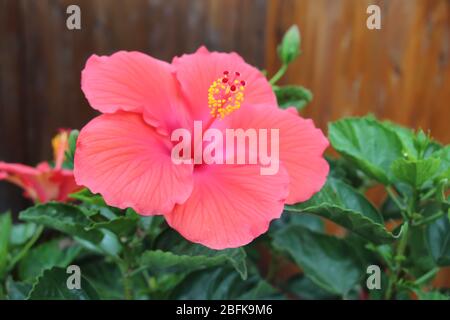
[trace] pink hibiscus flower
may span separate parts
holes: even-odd
[[[163,214],[169,225],[189,240],[216,249],[244,246],[268,229],[270,221],[281,216],[284,204],[291,204],[307,200],[325,184],[329,168],[322,155],[329,143],[312,121],[303,119],[293,112],[279,109],[272,88],[264,76],[235,53],[210,52],[202,47],[196,53],[174,58],[171,64],[153,58],[142,53],[121,51],[109,56],[90,56],[82,73],[82,89],[92,107],[103,113],[85,126],[81,131],[77,143],[74,172],[77,183],[88,187],[91,191],[101,194],[109,205],[121,208],[131,207],[142,215]],[[213,164],[209,165],[175,164],[171,157],[172,148],[171,133],[178,128],[193,129],[194,120],[203,122],[208,128],[279,129],[279,151],[280,169],[274,175],[260,175],[261,164]],[[216,92],[223,95],[218,98]]]
[[[69,194],[78,190],[79,188],[75,181],[72,170],[63,169],[62,166],[64,160],[65,152],[68,147],[68,140],[69,130],[62,130],[52,141],[54,153],[55,166],[51,167],[47,162],[42,162],[37,165],[36,168],[21,164],[0,162],[0,180],[5,180],[14,184],[20,187],[24,190],[24,196],[32,200],[36,203],[43,203],[54,200],[59,201],[67,201]]]

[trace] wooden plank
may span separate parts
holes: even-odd
[[[281,83],[294,83],[304,85],[312,90],[315,96],[314,101],[306,110],[305,115],[314,119],[325,129],[328,121],[351,115],[361,115],[371,112],[382,118],[390,119],[411,127],[431,130],[433,136],[442,142],[449,143],[450,139],[449,121],[450,69],[449,63],[450,29],[450,2],[445,0],[387,0],[383,1],[363,0],[317,0],[313,1],[301,0],[285,0],[281,1],[269,1],[267,31],[266,63],[271,74],[279,67],[275,49],[285,30],[292,24],[298,24],[301,30],[303,54],[293,65]],[[375,3],[381,6],[382,12],[382,30],[369,30],[366,26],[366,7]]]
[[[52,157],[50,140],[59,128],[80,128],[97,114],[88,104],[80,89],[80,74],[88,57],[94,53],[102,55],[121,50],[138,50],[170,62],[173,56],[195,51],[200,45],[207,45],[210,50],[237,51],[250,63],[263,67],[265,59],[264,30],[266,15],[266,0],[214,0],[192,0],[188,1],[170,0],[135,0],[131,1],[113,0],[44,0],[40,1],[18,0],[0,0],[1,67],[0,128],[0,160],[33,164]],[[0,182],[0,210],[9,208],[17,209],[26,205],[20,198],[20,190]],[[68,30],[66,26],[66,7],[72,4],[78,5],[81,10],[82,30]]]

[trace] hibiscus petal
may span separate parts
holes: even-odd
[[[74,176],[73,171],[69,170],[56,170],[58,171],[53,171],[49,179],[58,186],[58,194],[56,200],[64,202],[68,200],[69,194],[74,193],[82,188],[76,184]]]
[[[48,181],[47,176],[50,171],[50,166],[45,162],[40,163],[36,168],[30,167],[26,165],[15,163],[10,163],[0,162],[0,179],[4,179],[16,185],[24,190],[24,195],[36,202],[38,201],[42,203],[55,199],[54,195],[57,189],[55,185]],[[45,171],[41,169],[45,167]]]
[[[228,53],[210,52],[202,46],[196,53],[174,58],[172,63],[176,69],[176,76],[180,83],[185,97],[189,102],[194,120],[209,120],[208,95],[208,89],[214,81],[223,76],[223,71],[228,71],[232,73],[236,71],[240,73],[240,78],[246,82],[244,97],[242,107],[251,104],[262,104],[276,106],[276,98],[268,81],[260,71],[247,63],[237,53]]]
[[[169,64],[139,52],[132,52],[120,51],[110,56],[102,56],[92,55],[88,60],[82,74],[82,89],[91,106],[103,113],[113,113],[119,110],[144,113],[146,121],[153,126],[157,127],[160,131],[166,134],[176,127],[180,126],[180,120],[185,117],[186,112],[179,94],[178,85],[173,73],[175,69]]]
[[[276,175],[260,175],[260,165],[209,165],[194,171],[194,188],[192,194],[184,204],[175,206],[174,211],[164,216],[168,223],[190,241],[202,244],[213,249],[220,249],[238,247],[247,244],[267,230],[271,220],[280,217],[288,191],[289,178],[285,170],[281,168]]]
[[[28,175],[37,175],[41,172],[38,169],[25,165],[17,163],[7,163],[0,161],[0,172],[4,173],[5,174]]]
[[[325,183],[329,170],[329,166],[323,155],[324,150],[328,147],[329,142],[320,129],[315,128],[313,121],[309,119],[304,119],[294,113],[290,110],[283,110],[276,108],[257,106],[249,106],[246,108],[242,108],[229,116],[228,123],[229,127],[246,129],[250,128],[259,129],[279,129],[279,152],[280,162],[285,166],[290,178],[289,196],[287,197],[286,204],[292,204],[308,200],[312,195],[320,190]]]
[[[81,130],[77,143],[74,167],[74,173],[77,184],[87,186],[93,193],[100,193],[108,204],[121,208],[131,207],[141,214],[145,215],[158,214],[170,211],[176,203],[183,203],[191,193],[193,185],[192,172],[192,165],[174,165],[171,159],[171,144],[167,137],[161,135],[143,121],[141,116],[133,113],[120,112],[115,114],[104,114],[94,119]]]

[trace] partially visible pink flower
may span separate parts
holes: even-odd
[[[69,194],[75,192],[80,188],[75,181],[72,170],[63,169],[62,166],[64,159],[65,152],[68,147],[68,138],[69,132],[66,130],[62,130],[52,141],[54,152],[55,167],[51,167],[47,162],[41,162],[35,168],[21,164],[0,162],[0,180],[5,180],[14,184],[22,188],[26,197],[32,200],[36,203],[44,203],[52,200],[63,201],[67,201]]]
[[[171,64],[158,60],[139,52],[118,52],[110,56],[90,56],[82,73],[82,88],[91,106],[104,114],[94,119],[81,130],[77,143],[74,172],[78,184],[86,186],[95,193],[100,193],[108,204],[121,208],[131,207],[143,215],[163,214],[170,225],[190,241],[200,243],[214,249],[221,249],[245,245],[268,229],[270,221],[280,217],[285,203],[291,204],[306,200],[322,188],[330,168],[322,155],[329,142],[312,121],[303,119],[290,110],[279,109],[271,86],[261,72],[249,65],[236,53],[210,52],[202,46],[196,53],[175,58]],[[261,165],[207,165],[173,164],[170,154],[174,144],[170,139],[171,131],[180,128],[192,130],[194,121],[202,121],[207,127],[222,130],[229,128],[280,129],[280,170],[275,175],[260,175]],[[220,92],[221,97],[218,101],[208,96]]]

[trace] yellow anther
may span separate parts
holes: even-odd
[[[234,75],[230,75],[229,72],[225,71],[223,76],[213,81],[208,90],[208,106],[210,109],[210,113],[212,117],[222,119],[236,110],[240,108],[244,99],[245,81],[237,79],[241,76],[239,72],[235,72]]]

